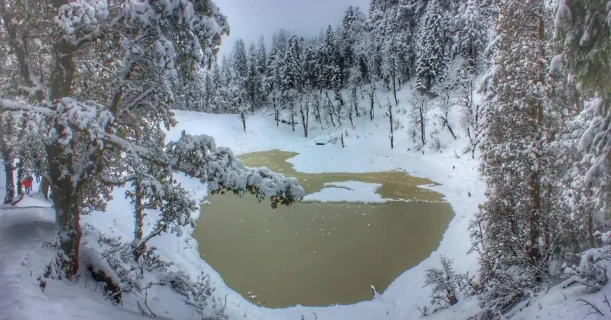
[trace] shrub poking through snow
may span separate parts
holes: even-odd
[[[453,260],[442,255],[440,258],[441,265],[441,269],[433,268],[426,270],[425,279],[425,286],[432,286],[431,304],[434,306],[437,305],[441,308],[453,305],[458,302],[457,295],[457,280],[458,278],[452,266]]]

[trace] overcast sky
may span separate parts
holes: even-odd
[[[339,24],[348,5],[358,6],[367,14],[370,0],[214,0],[228,18],[231,30],[231,35],[223,39],[220,55],[229,54],[235,41],[240,38],[244,39],[247,47],[251,41],[257,42],[261,34],[265,37],[268,50],[274,32],[283,28],[296,34],[306,36],[319,34],[320,30],[330,24],[335,27]]]

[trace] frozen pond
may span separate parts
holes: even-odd
[[[252,196],[239,198],[234,195],[216,195],[207,197],[211,204],[203,207],[203,212],[194,235],[200,246],[200,252],[206,261],[219,272],[228,286],[257,304],[272,308],[285,307],[299,304],[307,306],[325,306],[333,304],[349,304],[372,299],[371,284],[381,293],[401,274],[426,258],[436,249],[453,215],[450,205],[442,200],[442,194],[416,187],[433,183],[426,179],[412,177],[402,172],[350,173],[332,173],[310,174],[296,172],[286,160],[297,155],[295,153],[273,150],[242,155],[238,157],[251,167],[266,166],[272,170],[298,178],[307,194],[323,194],[330,190],[341,198],[343,194],[351,195],[350,200],[394,199],[383,204],[305,202],[272,210],[268,200],[260,203]],[[357,181],[366,186],[382,185],[376,193],[362,194],[343,181]],[[330,186],[324,183],[336,183]]]

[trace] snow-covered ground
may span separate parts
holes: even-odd
[[[467,228],[480,203],[484,201],[485,186],[478,172],[478,162],[460,153],[466,145],[466,139],[460,137],[456,141],[432,118],[430,130],[438,130],[440,141],[447,146],[440,152],[415,152],[405,129],[395,132],[395,148],[390,150],[388,119],[379,115],[373,122],[364,117],[355,119],[356,130],[345,124],[342,129],[311,129],[309,138],[305,138],[298,124],[295,133],[286,123],[277,128],[269,112],[250,116],[247,121],[247,132],[243,132],[241,123],[237,115],[216,115],[177,111],[179,126],[167,134],[170,140],[177,139],[183,129],[191,134],[207,134],[215,137],[218,145],[232,148],[236,154],[277,149],[300,153],[290,160],[297,171],[312,173],[329,172],[365,172],[403,170],[414,176],[428,178],[440,185],[424,186],[443,194],[456,213],[437,250],[418,265],[400,275],[382,294],[371,300],[355,304],[324,307],[308,307],[298,306],[282,309],[269,309],[255,305],[227,286],[220,275],[199,257],[197,241],[191,236],[193,230],[187,227],[181,235],[165,234],[149,242],[165,260],[174,262],[173,269],[183,271],[195,279],[202,272],[209,274],[217,296],[227,300],[226,312],[231,319],[277,320],[294,319],[346,320],[373,319],[406,320],[421,317],[417,307],[430,304],[430,288],[423,288],[425,269],[439,266],[440,254],[453,259],[456,271],[475,273],[478,267],[476,255],[467,255],[470,244]],[[0,319],[134,319],[142,317],[135,306],[139,296],[126,297],[123,306],[113,306],[89,285],[54,280],[43,292],[39,286],[38,275],[42,274],[51,258],[42,243],[55,235],[54,214],[48,203],[35,197],[27,197],[18,205],[31,208],[0,208]],[[105,234],[130,240],[133,232],[132,208],[124,196],[125,189],[118,188],[106,211],[84,216],[82,222],[93,226]],[[581,305],[571,293],[566,293],[568,302],[563,299],[564,292],[538,299],[539,305],[532,304],[516,315],[521,319],[531,319],[534,314],[543,319],[557,319],[562,313],[567,319],[582,318],[587,312],[580,314],[569,311]],[[374,202],[384,201],[375,191],[380,185],[355,182],[331,184],[308,198],[329,201],[364,199]],[[177,319],[201,319],[197,314],[164,288],[149,289],[149,304],[158,317]],[[429,319],[465,319],[479,311],[477,298],[464,298],[457,306],[429,315]],[[197,181],[180,176],[179,180],[198,198],[206,196],[205,187]],[[336,136],[344,132],[345,149],[339,145],[316,145],[316,141]],[[156,213],[150,211],[147,222],[150,229]],[[407,102],[409,90],[403,90],[399,99]],[[454,114],[455,130],[459,127]]]

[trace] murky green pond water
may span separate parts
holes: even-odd
[[[411,177],[402,172],[308,174],[296,172],[286,160],[298,154],[273,150],[242,155],[241,159],[250,167],[266,166],[271,169],[299,179],[307,194],[320,191],[326,182],[357,181],[384,184],[377,192],[387,199],[408,199],[412,201],[391,201],[380,205],[348,203],[298,203],[288,207],[271,208],[268,201],[259,203],[253,196],[241,198],[231,195],[218,195],[207,197],[211,204],[204,207],[194,235],[199,242],[201,254],[210,265],[218,271],[229,286],[255,303],[274,308],[296,305],[323,306],[334,304],[349,304],[372,299],[370,284],[382,293],[394,279],[429,256],[437,247],[453,215],[450,205],[442,200],[442,195],[416,186],[433,183],[426,179]]]

